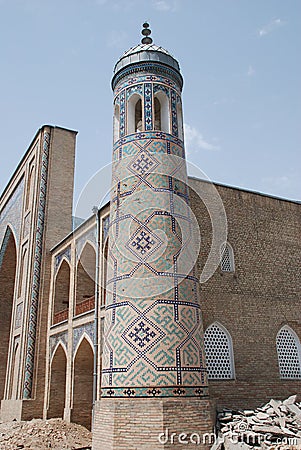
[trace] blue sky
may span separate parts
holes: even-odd
[[[110,84],[114,64],[124,51],[140,42],[141,24],[146,20],[150,22],[154,43],[168,49],[179,61],[184,79],[183,100],[187,158],[203,170],[211,180],[287,198],[300,200],[301,184],[300,128],[301,118],[301,60],[300,56],[301,4],[298,0],[62,0],[0,0],[1,100],[0,104],[1,144],[0,187],[1,192],[37,130],[42,124],[51,124],[78,130],[75,184],[75,200],[94,172],[110,162],[112,138],[112,96]]]

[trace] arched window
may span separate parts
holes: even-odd
[[[280,330],[277,335],[276,342],[278,358],[279,368],[280,377],[284,379],[301,379],[301,348],[299,339],[295,332],[288,326],[283,326]]]
[[[166,94],[162,91],[158,91],[155,95],[154,99],[155,121],[154,125],[155,129],[155,130],[159,130],[168,133],[170,133],[170,115],[169,100]]]
[[[178,131],[178,135],[179,139],[183,140],[183,118],[182,107],[180,102],[178,102],[177,105],[177,113]]]
[[[234,362],[231,336],[225,328],[216,322],[209,326],[204,334],[204,342],[206,362],[208,373],[208,379],[234,379]]]
[[[221,246],[221,270],[224,272],[234,272],[234,253],[232,248],[230,244],[226,243]]]
[[[127,116],[128,124],[128,134],[139,132],[143,130],[142,111],[142,102],[141,97],[137,94],[136,93],[132,95],[131,96],[128,101],[128,112]]]
[[[53,312],[53,323],[55,324],[63,321],[68,319],[69,300],[70,278],[70,267],[65,258],[62,263],[56,276],[55,283],[54,303]]]
[[[113,139],[115,143],[119,138],[120,124],[120,108],[118,104],[116,104],[114,110],[114,115],[113,130],[113,134],[114,138]]]

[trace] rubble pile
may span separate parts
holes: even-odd
[[[296,394],[283,401],[277,400],[271,400],[265,405],[254,410],[247,410],[235,412],[225,410],[218,415],[219,441],[223,443],[226,449],[236,448],[247,449],[259,447],[264,448],[301,448],[301,404],[296,402]]]
[[[40,450],[44,449],[58,450],[67,449],[65,450],[86,449],[91,448],[92,434],[85,428],[80,425],[66,422],[61,419],[50,419],[48,420],[34,419],[33,420],[20,422],[15,421],[11,422],[0,423],[0,450],[14,450],[21,449]]]

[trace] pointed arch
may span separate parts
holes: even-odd
[[[52,351],[51,350],[50,363],[51,364],[55,354],[56,354],[57,350],[60,345],[65,353],[67,359],[67,356],[68,358],[67,351],[65,344],[61,341],[63,340],[59,340]]]
[[[81,340],[77,348],[74,360],[73,387],[73,396],[72,419],[73,422],[78,423],[90,429],[91,429],[92,404],[93,400],[93,347],[85,334]]]
[[[204,334],[204,343],[206,362],[208,373],[208,379],[235,379],[234,363],[232,339],[230,334],[226,328],[218,322],[213,322],[206,330]]]
[[[285,379],[301,379],[301,347],[299,338],[293,329],[287,325],[284,325],[279,331],[276,338],[276,344],[278,359],[279,370],[280,378]]]
[[[11,367],[12,367],[11,378],[9,392],[9,398],[16,400],[18,397],[18,386],[19,378],[20,356],[20,342],[18,337],[15,341]]]
[[[91,338],[86,331],[84,331],[74,349],[73,361],[74,360],[75,360],[77,353],[83,341],[84,340],[85,340],[90,344],[93,354],[94,352],[94,345]]]
[[[161,90],[156,93],[154,97],[155,119],[155,130],[159,130],[168,133],[170,133],[170,108],[169,99],[165,92]]]
[[[66,383],[67,353],[65,349],[61,342],[59,342],[53,354],[50,365],[50,375],[49,398],[49,405],[47,414],[47,418],[63,418],[64,414],[65,401]]]
[[[135,133],[138,131],[142,131],[143,129],[143,125],[142,102],[142,98],[139,94],[135,93],[134,93],[129,97],[127,105],[127,119],[128,127],[127,134],[130,134]]]
[[[223,244],[222,244],[220,252],[221,256],[221,264],[220,262],[221,271],[226,272],[234,272],[235,270],[234,257],[234,252],[232,247],[228,242]]]
[[[0,252],[0,328],[1,332],[0,347],[1,360],[0,369],[0,401],[4,396],[4,389],[5,385],[8,359],[8,354],[13,305],[14,301],[15,293],[17,259],[17,246],[14,234],[10,226],[7,227],[1,247]]]
[[[66,258],[63,258],[61,262],[54,281],[55,285],[54,290],[53,313],[53,324],[55,324],[68,319],[69,301],[70,286],[70,282],[71,270],[69,262]]]
[[[84,246],[82,250],[77,264],[76,277],[76,295],[75,316],[83,313],[94,309],[95,301],[95,287],[96,265],[96,252],[93,244],[87,241]]]

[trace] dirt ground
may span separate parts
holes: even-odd
[[[87,448],[91,448],[92,438],[92,433],[85,428],[79,425],[72,423],[68,423],[60,419],[50,419],[48,420],[34,419],[27,422],[0,422],[0,450],[15,450],[19,449],[42,450],[46,449],[59,450],[66,449],[71,450]]]

